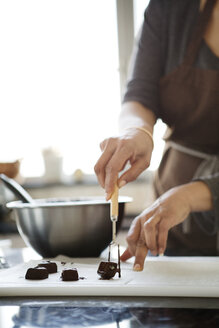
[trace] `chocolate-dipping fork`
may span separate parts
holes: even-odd
[[[111,197],[110,210],[110,216],[112,223],[112,243],[115,244],[116,242],[116,223],[118,220],[118,207],[119,207],[118,203],[118,199],[119,189],[116,182],[114,189],[114,191]]]
[[[120,248],[119,244],[116,243],[116,223],[118,219],[118,187],[119,186],[115,185],[114,191],[111,197],[110,210],[110,215],[112,223],[112,241],[109,245],[108,260],[108,262],[102,261],[99,265],[97,272],[101,277],[101,279],[110,279],[114,277],[117,272],[119,276],[119,278],[121,278],[120,257]],[[113,245],[117,245],[118,247],[118,267],[116,262],[111,262],[111,246]]]
[[[117,245],[118,247],[118,271],[119,277],[121,277],[120,258],[120,246],[116,241],[116,224],[118,220],[119,205],[118,202],[119,189],[117,184],[116,182],[114,189],[114,191],[111,197],[110,210],[110,216],[112,223],[112,241],[109,246],[108,261],[109,262],[110,262],[111,254],[111,246],[113,245]]]

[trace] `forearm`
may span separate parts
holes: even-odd
[[[153,133],[153,128],[156,121],[156,118],[153,112],[137,102],[127,102],[123,104],[121,114],[120,113],[119,121],[120,131],[124,132],[123,131],[128,128],[137,126],[146,128],[149,132]]]
[[[213,209],[213,204],[212,195],[208,185],[201,181],[196,181],[181,186],[178,188],[181,188],[181,193],[183,193],[189,205],[191,213],[192,212],[197,212],[208,211]]]

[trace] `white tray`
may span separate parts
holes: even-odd
[[[40,261],[32,261],[22,264],[10,269],[4,269],[0,271],[0,296],[163,296],[196,297],[219,297],[219,260],[217,257],[207,258],[185,258],[165,257],[147,258],[144,271],[140,272],[133,272],[131,263],[122,263],[121,267],[122,271],[122,277],[118,279],[118,275],[114,278],[110,280],[100,280],[97,274],[97,269],[99,264],[102,259],[98,258],[92,259],[72,259],[60,256],[52,260],[56,262],[58,266],[58,273],[51,274],[48,279],[36,281],[31,281],[24,278],[27,268],[36,266]],[[70,268],[74,267],[78,269],[79,277],[85,277],[86,279],[73,282],[64,282],[60,280],[60,275],[63,268]],[[61,263],[61,261],[69,262],[64,267]],[[70,262],[74,262],[73,266]]]

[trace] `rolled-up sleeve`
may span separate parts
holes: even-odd
[[[163,1],[159,0],[151,0],[144,14],[144,22],[138,40],[136,40],[131,60],[128,79],[122,103],[130,101],[137,101],[154,112],[157,117],[159,117],[159,89],[158,91],[160,77],[162,76],[163,69],[162,32],[163,28],[162,24],[163,20]]]
[[[204,182],[209,188],[211,192],[213,205],[213,210],[211,211],[199,213],[194,213],[194,214],[196,221],[199,225],[205,232],[209,234],[213,234],[219,231],[219,173],[216,173],[211,176],[203,177],[194,180],[198,181],[197,180]]]

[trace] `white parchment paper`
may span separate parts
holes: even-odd
[[[202,297],[219,297],[219,259],[216,257],[209,258],[163,257],[147,258],[144,271],[135,273],[132,269],[132,263],[121,263],[122,276],[120,279],[117,274],[112,280],[100,280],[97,271],[98,265],[102,259],[98,258],[80,259],[72,259],[61,256],[51,260],[56,262],[58,266],[58,273],[50,274],[48,279],[35,281],[26,280],[25,275],[27,268],[35,266],[42,261],[32,261],[22,264],[10,269],[5,269],[0,271],[0,296],[65,296],[70,295],[85,296],[179,296]],[[64,268],[77,268],[80,277],[86,278],[71,282],[64,282],[60,279],[61,273]],[[60,262],[66,262],[65,266]]]

